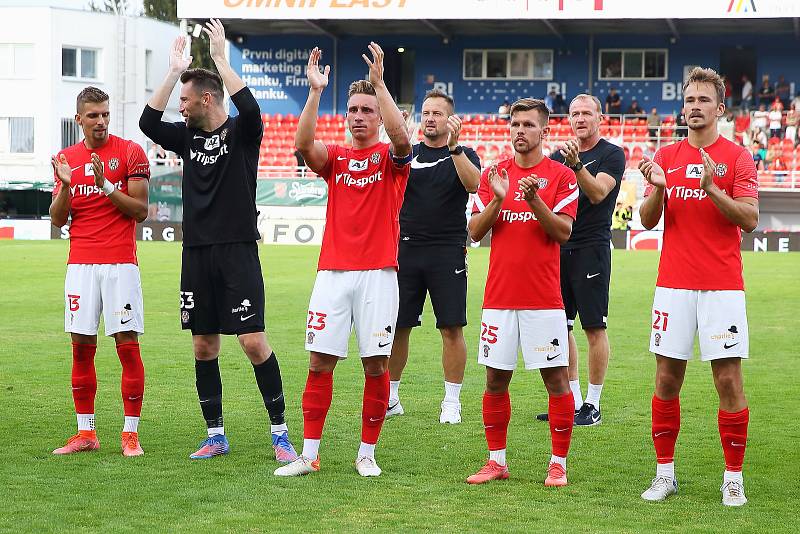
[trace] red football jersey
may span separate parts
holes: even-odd
[[[665,193],[663,243],[656,286],[662,287],[695,290],[744,290],[740,247],[741,229],[725,217],[699,186],[704,170],[699,149],[693,147],[685,140],[662,148],[654,155],[654,161],[664,169],[667,185]],[[714,183],[732,198],[747,197],[758,198],[757,172],[751,154],[744,148],[721,136],[705,150],[717,165]],[[652,186],[647,186],[646,195],[652,190]]]
[[[399,214],[410,170],[410,164],[398,165],[392,161],[389,143],[380,143],[363,149],[333,145],[328,145],[328,161],[319,174],[328,183],[328,197],[326,213],[326,222],[317,270],[371,270],[397,266],[397,255],[399,236]]]
[[[505,168],[509,177],[509,188],[498,218],[492,228],[490,259],[484,297],[483,309],[563,309],[560,281],[560,245],[544,232],[524,198],[518,184],[521,178],[532,176],[537,178],[540,185],[538,194],[554,213],[564,213],[575,219],[579,192],[574,172],[562,164],[545,157],[539,164],[531,168],[520,168],[512,158],[498,163],[498,172]],[[488,181],[489,168],[482,173],[478,196],[485,207],[494,196]],[[475,206],[473,213],[479,210]]]
[[[127,194],[129,180],[150,179],[150,167],[146,154],[137,143],[111,135],[106,144],[95,150],[89,150],[82,141],[61,151],[65,155],[72,172],[70,191],[71,201],[70,250],[68,264],[93,264],[136,263],[135,220],[122,213],[101,190],[95,186],[91,160],[91,153],[97,153],[103,162],[105,178],[123,193]],[[53,198],[58,194],[62,184],[56,177]]]

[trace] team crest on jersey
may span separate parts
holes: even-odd
[[[656,333],[654,337],[654,344],[656,347],[660,346],[661,339],[661,335],[660,333]]]
[[[370,160],[373,164],[377,164],[376,165],[380,163],[381,157],[380,153],[376,152],[371,155]]]
[[[222,142],[224,142],[227,136],[228,130],[229,129],[225,128],[221,131],[220,136],[220,138]]]
[[[489,357],[490,347],[489,345],[484,345],[483,348],[483,356],[484,358],[488,358]]]
[[[184,324],[188,323],[190,318],[189,316],[189,312],[185,310],[184,309],[181,313],[181,320]]]
[[[313,344],[314,339],[315,335],[314,332],[308,332],[307,335],[307,344]]]
[[[369,160],[367,159],[359,160],[349,159],[348,169],[353,172],[365,171],[368,167]]]
[[[118,158],[111,158],[109,161],[109,169],[112,171],[116,170],[119,166],[120,162]]]
[[[548,179],[546,178],[539,177],[535,177],[538,187],[539,190],[542,190],[546,187],[548,183]]]
[[[716,167],[715,174],[720,177],[724,177],[727,173],[728,169],[728,165],[724,163],[718,163]]]

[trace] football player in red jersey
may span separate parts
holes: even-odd
[[[315,48],[309,57],[307,72],[310,88],[308,99],[299,120],[295,143],[309,167],[328,183],[328,200],[325,227],[316,280],[309,304],[305,346],[310,352],[309,373],[302,400],[304,420],[304,442],[302,454],[294,462],[275,470],[276,476],[296,476],[319,471],[319,447],[325,420],[332,398],[334,369],[339,360],[347,357],[349,333],[355,327],[365,378],[362,411],[362,434],[355,466],[361,476],[378,476],[382,473],[375,460],[374,451],[387,410],[389,393],[388,358],[391,352],[398,309],[397,257],[399,233],[398,216],[409,174],[412,149],[404,120],[383,80],[383,50],[374,42],[369,45],[372,58],[362,55],[369,69],[369,80],[359,80],[350,85],[348,97],[347,123],[353,138],[353,147],[327,145],[314,139],[321,95],[328,82],[330,66],[320,71],[321,50]],[[391,143],[380,143],[378,131],[382,122]]]
[[[567,323],[560,286],[560,245],[569,239],[576,214],[579,191],[575,173],[564,165],[544,156],[541,143],[548,131],[549,112],[543,101],[526,98],[513,103],[510,113],[510,130],[515,156],[488,169],[482,174],[478,196],[485,209],[474,213],[469,223],[470,237],[479,242],[491,228],[492,241],[483,307],[478,363],[486,366],[486,390],[483,397],[483,419],[490,457],[485,466],[466,480],[473,485],[509,477],[506,461],[506,437],[511,415],[511,404],[508,390],[521,348],[526,369],[539,369],[549,396],[548,420],[550,424],[552,453],[547,472],[545,486],[563,486],[567,484],[566,463],[574,420],[574,402],[568,379]]]
[[[144,332],[142,290],[136,255],[135,224],[147,218],[150,169],[147,157],[139,144],[109,134],[109,95],[94,87],[87,87],[78,94],[76,120],[85,134],[82,141],[63,150],[51,159],[56,178],[50,212],[52,225],[63,227],[71,216],[70,247],[65,285],[65,331],[71,333],[73,358],[72,375],[72,393],[77,415],[78,431],[64,446],[54,450],[54,454],[67,454],[98,449],[100,445],[96,435],[94,419],[94,402],[97,385],[94,362],[100,314],[104,316],[105,334],[114,337],[122,369],[121,387],[124,411],[124,424],[122,434],[122,453],[128,457],[144,454],[137,437],[144,390],[144,370],[137,336]]]
[[[664,214],[664,235],[653,307],[650,349],[656,356],[655,393],[652,400],[652,433],[657,459],[657,475],[641,497],[651,501],[660,501],[677,492],[678,485],[674,469],[674,450],[680,427],[680,394],[688,360],[692,357],[695,334],[699,336],[701,359],[710,362],[715,385],[719,396],[718,424],[726,466],[721,487],[723,505],[740,506],[746,503],[741,470],[745,453],[749,413],[743,387],[741,360],[748,357],[749,344],[740,246],[742,230],[752,232],[759,222],[757,176],[753,160],[747,150],[718,135],[717,119],[724,114],[724,82],[712,69],[695,68],[683,84],[684,112],[690,132],[685,140],[659,149],[652,160],[642,160],[640,169],[649,184],[640,211],[642,224],[649,229],[655,227]]]

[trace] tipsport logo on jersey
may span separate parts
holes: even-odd
[[[374,174],[367,177],[357,178],[353,178],[350,173],[337,173],[335,179],[337,185],[342,181],[344,185],[351,187],[360,187],[362,188],[373,183],[382,181],[382,171],[379,171]]]
[[[520,222],[525,223],[531,221],[536,221],[538,220],[533,212],[529,211],[522,212],[518,212],[507,209],[503,209],[501,212],[501,221],[509,223]]]

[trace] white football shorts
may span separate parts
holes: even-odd
[[[318,272],[310,300],[308,311],[305,346],[306,350],[346,358],[350,334],[354,326],[361,357],[390,355],[396,324],[399,301],[397,272],[393,267],[377,270],[353,271],[338,271],[324,270]]]
[[[516,367],[520,347],[526,370],[567,366],[569,354],[566,316],[564,309],[530,310],[515,310],[483,309],[478,355],[478,363],[496,369],[513,371]]]
[[[725,358],[748,358],[749,340],[744,290],[726,290],[704,291],[656,287],[652,312],[652,321],[650,341],[650,351],[656,354],[677,359],[688,360],[692,359],[695,335],[699,336],[701,360],[706,361]]]
[[[105,335],[110,336],[119,332],[133,331],[140,334],[144,334],[142,286],[138,266],[134,264],[68,264],[65,282],[65,332],[87,335],[97,335],[100,317],[102,311],[105,327]]]

